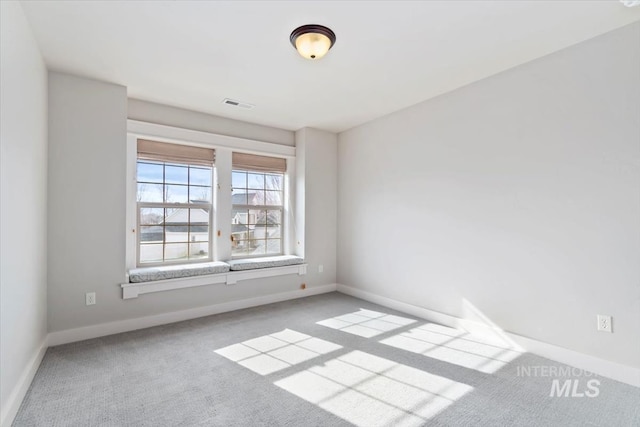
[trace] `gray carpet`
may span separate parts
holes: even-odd
[[[357,426],[372,427],[376,425],[495,426],[640,426],[640,389],[600,377],[586,377],[584,373],[534,355],[515,352],[497,341],[487,341],[338,293],[333,293],[49,348],[15,420],[13,426]],[[561,396],[550,396],[555,379],[561,387],[569,379],[572,390],[564,389]],[[599,380],[589,388],[586,381]],[[572,398],[574,379],[578,382]]]

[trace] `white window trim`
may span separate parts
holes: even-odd
[[[230,242],[231,220],[231,155],[232,151],[282,157],[287,160],[287,172],[285,176],[285,193],[283,227],[283,254],[304,256],[304,249],[299,243],[302,239],[296,228],[305,223],[303,218],[297,218],[294,211],[296,190],[295,183],[302,180],[296,173],[296,148],[289,146],[186,129],[132,120],[127,120],[127,141],[126,156],[127,160],[126,217],[126,278],[130,269],[136,268],[137,238],[136,185],[137,139],[142,138],[171,143],[185,144],[216,149],[216,164],[214,170],[212,214],[214,218],[212,226],[212,261],[224,261],[232,259]],[[165,290],[219,283],[232,284],[239,280],[297,273],[306,275],[306,264],[303,269],[296,266],[254,270],[250,272],[235,272],[184,279],[175,279],[159,282],[136,284],[126,283],[122,284],[123,296],[144,293],[133,289],[152,289]],[[226,276],[237,279],[228,281]],[[229,191],[220,191],[228,187]]]

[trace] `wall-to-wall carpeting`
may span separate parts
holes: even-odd
[[[437,325],[345,295],[332,293],[65,345],[49,349],[14,422],[14,426],[197,426],[327,426],[356,425],[366,427],[379,425],[492,426],[500,425],[617,426],[640,425],[640,389],[518,351],[506,342],[482,339],[461,331]]]

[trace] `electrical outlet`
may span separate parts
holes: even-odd
[[[324,269],[324,266],[323,265],[319,265],[318,267],[318,271],[319,273],[323,273]]]
[[[597,318],[597,330],[599,331],[612,333],[612,318],[611,316],[603,315],[598,315]]]
[[[86,299],[86,304],[87,306],[96,304],[96,293],[94,292],[90,292],[92,293],[86,293],[85,297]]]

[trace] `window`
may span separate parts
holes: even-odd
[[[136,173],[137,189],[137,265],[141,266],[208,261],[212,260],[212,176],[215,150],[177,145],[139,139],[137,145],[138,152]]]
[[[283,254],[284,173],[286,169],[286,160],[278,158],[239,153],[232,153],[232,200],[231,229],[232,257],[237,258],[244,258]]]
[[[261,257],[281,255],[304,256],[304,237],[296,230],[304,230],[304,224],[297,221],[304,216],[304,208],[297,209],[296,188],[295,147],[218,135],[129,120],[128,125],[127,148],[127,193],[126,234],[126,268],[128,272],[137,268],[141,271],[181,271],[181,265],[190,270],[200,263],[246,259],[258,263]]]

